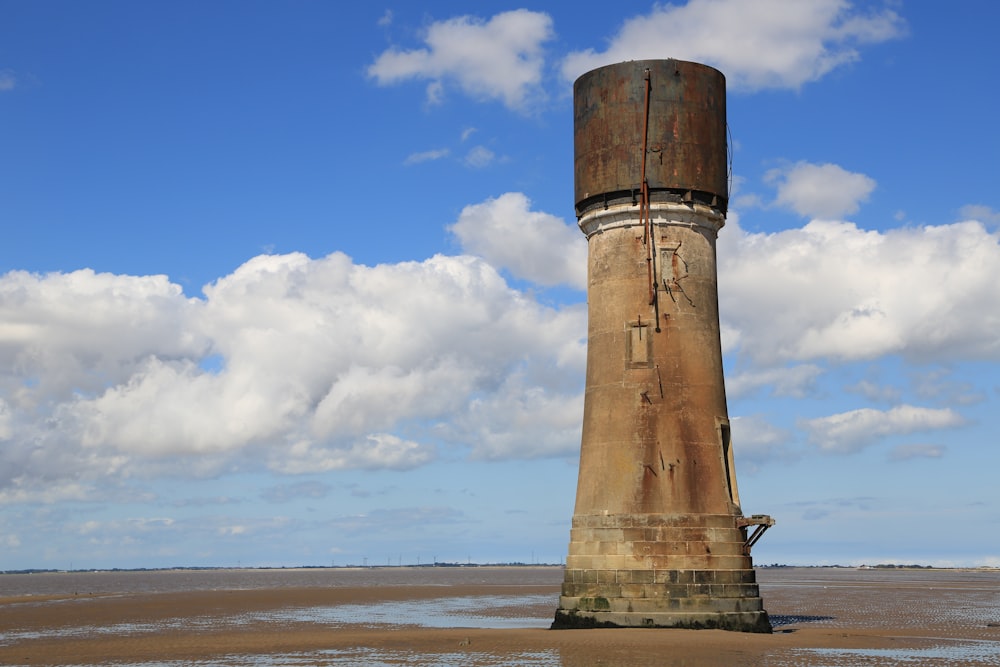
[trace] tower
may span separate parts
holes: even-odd
[[[579,226],[588,239],[588,348],[585,402],[577,495],[562,593],[552,628],[615,626],[710,628],[760,632],[772,631],[755,579],[749,548],[773,522],[768,516],[743,517],[735,477],[723,375],[717,293],[716,236],[725,221],[728,199],[725,80],[719,70],[679,60],[648,60],[609,65],[581,75],[574,87],[575,198]]]

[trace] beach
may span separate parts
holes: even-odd
[[[995,570],[865,570],[841,568],[765,568],[758,572],[761,592],[775,627],[772,635],[709,630],[641,629],[549,630],[546,626],[557,605],[561,568],[461,568],[465,572],[309,573],[310,579],[279,573],[268,579],[222,581],[223,587],[212,587],[209,573],[196,585],[141,584],[126,577],[98,591],[99,576],[86,581],[93,590],[63,590],[43,579],[48,592],[24,592],[30,581],[0,578],[0,664],[5,665],[404,665],[458,665],[477,667],[500,665],[581,667],[585,665],[624,666],[813,665],[1000,665],[1000,573]],[[169,584],[168,572],[159,577]]]

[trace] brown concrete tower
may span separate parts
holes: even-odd
[[[718,70],[699,64],[674,60],[622,62],[583,74],[574,85],[576,211],[589,245],[588,279],[589,333],[585,403],[578,487],[562,594],[553,627],[635,626],[705,628],[771,632],[771,625],[759,594],[748,550],[773,521],[765,516],[743,517],[736,483],[723,376],[717,296],[716,237],[725,220],[728,192],[725,79]]]

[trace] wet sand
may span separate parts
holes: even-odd
[[[762,594],[776,627],[773,635],[758,635],[709,630],[610,629],[553,631],[539,627],[510,629],[427,627],[409,624],[420,619],[326,621],[297,611],[410,602],[431,609],[445,600],[492,595],[489,616],[540,619],[553,614],[559,585],[380,586],[101,594],[0,597],[0,665],[194,664],[317,665],[378,664],[491,666],[495,665],[626,666],[746,666],[894,664],[891,656],[925,656],[921,664],[1000,665],[1000,575],[946,571],[910,574],[783,569],[760,574]],[[514,607],[494,603],[511,597]]]

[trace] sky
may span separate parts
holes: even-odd
[[[317,0],[255,1],[0,0],[0,569],[423,564],[434,562],[562,562],[567,551],[577,475],[586,349],[586,244],[573,211],[572,81],[589,69],[629,59],[678,58],[713,65],[727,76],[732,165],[730,212],[717,243],[727,395],[743,512],[769,514],[778,522],[753,549],[754,563],[1000,566],[1000,372],[1000,134],[993,67],[1000,59],[997,4],[841,0],[689,0],[685,3],[502,2],[336,3]]]

